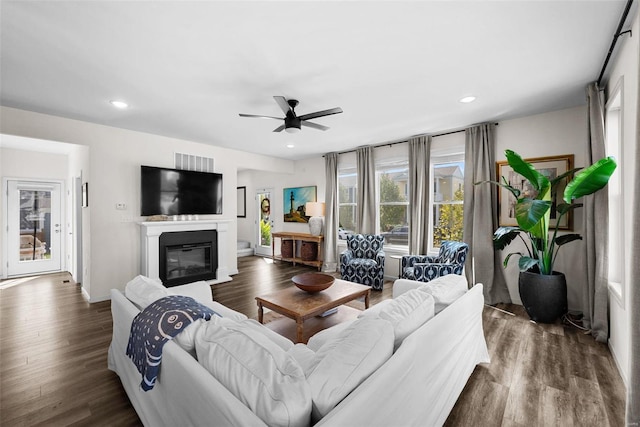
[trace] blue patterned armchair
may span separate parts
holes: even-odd
[[[384,238],[380,235],[371,235],[355,234],[347,236],[347,249],[341,253],[340,260],[340,270],[343,281],[344,280],[371,286],[374,290],[383,290],[385,255],[383,249]]]
[[[451,274],[457,274],[461,276],[468,251],[468,246],[466,243],[451,241],[442,241],[438,257],[422,255],[408,255],[402,257],[402,278],[426,282],[435,278]]]

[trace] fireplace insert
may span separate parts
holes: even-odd
[[[204,230],[202,231],[170,232],[160,234],[159,242],[159,276],[163,283],[167,287],[175,286],[200,280],[216,279],[218,266],[217,243],[217,230]]]

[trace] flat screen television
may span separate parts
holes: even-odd
[[[222,214],[222,191],[223,187],[222,174],[163,168],[141,165],[141,216],[162,215],[201,214]]]

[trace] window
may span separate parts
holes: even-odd
[[[376,169],[378,200],[377,222],[379,226],[379,231],[385,238],[385,244],[408,246],[409,226],[409,214],[408,210],[409,204],[409,184],[408,179],[409,175],[407,154],[403,158],[392,160],[385,156],[380,156],[384,159],[376,162]]]
[[[338,190],[339,222],[338,239],[346,240],[348,234],[352,234],[356,228],[357,184],[357,173],[355,161],[355,157],[349,155],[341,155],[338,167]]]
[[[462,241],[463,237],[464,172],[464,133],[457,133],[439,138],[434,138],[431,153],[432,211],[430,222],[430,243],[429,248],[433,251],[437,251],[442,241],[449,240]]]
[[[606,155],[614,157],[618,162],[618,168],[611,177],[607,186],[608,196],[608,252],[608,277],[609,287],[622,305],[624,292],[624,261],[623,202],[622,161],[622,85],[622,80],[615,89],[606,106],[605,117],[605,147]]]

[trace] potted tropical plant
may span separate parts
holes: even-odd
[[[577,168],[569,171],[551,180],[538,171],[518,154],[511,150],[505,150],[507,161],[511,168],[527,180],[537,193],[535,198],[523,196],[521,191],[511,186],[503,176],[501,182],[490,182],[507,189],[516,198],[515,213],[518,226],[504,226],[497,229],[493,235],[494,249],[503,250],[517,238],[522,239],[528,253],[517,252],[509,253],[504,260],[505,268],[512,256],[517,255],[520,272],[519,281],[519,289],[522,302],[531,319],[538,322],[551,323],[567,312],[567,301],[566,280],[564,274],[554,271],[554,264],[560,248],[564,245],[583,238],[576,233],[558,235],[558,226],[562,217],[571,211],[584,205],[573,201],[583,196],[593,194],[606,186],[617,165],[612,157],[603,158],[585,169]],[[565,188],[562,203],[552,204],[559,183],[575,174]],[[550,230],[551,209],[555,209],[556,225]]]

